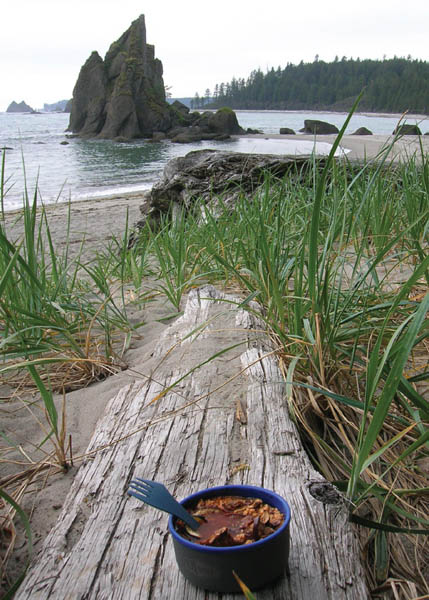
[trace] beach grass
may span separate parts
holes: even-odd
[[[67,437],[52,398],[53,389],[63,390],[71,380],[70,365],[80,373],[75,382],[83,385],[116,370],[114,338],[118,330],[129,336],[132,329],[127,317],[125,290],[133,290],[133,297],[144,303],[148,299],[141,282],[150,276],[154,282],[152,293],[163,294],[178,313],[185,292],[207,281],[236,290],[248,311],[255,311],[253,300],[259,304],[258,314],[270,334],[282,370],[289,409],[317,469],[343,492],[350,508],[350,519],[358,525],[372,590],[395,579],[427,595],[429,487],[427,468],[429,457],[428,359],[429,205],[429,158],[423,154],[398,165],[387,162],[389,147],[376,161],[359,164],[333,161],[333,152],[322,165],[313,157],[298,183],[291,178],[278,179],[268,175],[254,196],[240,195],[233,213],[220,196],[215,208],[196,202],[193,210],[164,216],[157,231],[145,226],[135,247],[128,248],[128,229],[122,238],[114,239],[90,262],[68,258],[67,247],[59,256],[50,237],[46,215],[36,224],[37,199],[24,205],[25,237],[17,243],[10,240],[4,228],[0,230],[1,292],[0,313],[2,374],[27,371],[40,392],[46,408],[49,434],[60,450],[56,454],[59,464],[67,464]]]
[[[2,477],[1,500],[6,507],[0,527],[2,540],[8,549],[0,558],[0,572],[2,580],[15,538],[13,521],[17,515],[27,527],[27,521],[18,504],[27,484],[36,473],[55,465],[66,472],[72,463],[71,434],[68,430],[66,416],[65,393],[91,384],[121,370],[125,365],[122,356],[126,344],[121,340],[129,338],[136,325],[131,325],[127,317],[123,293],[126,268],[126,244],[121,243],[122,253],[116,254],[114,262],[106,255],[86,258],[83,252],[84,243],[72,257],[70,238],[70,206],[64,225],[63,239],[60,248],[53,240],[45,207],[40,203],[36,186],[34,196],[30,199],[26,190],[23,194],[23,209],[17,218],[21,221],[23,234],[17,239],[12,238],[13,226],[9,232],[2,212],[0,227],[0,383],[15,391],[13,397],[21,400],[23,407],[32,414],[40,427],[41,441],[34,450],[36,455],[43,458],[32,458],[22,449],[19,431],[9,433],[1,428],[0,435],[8,453],[12,447],[22,457],[24,466],[21,473],[13,472],[10,478],[13,482],[11,494],[6,492],[8,477]],[[142,248],[141,243],[138,247],[139,256],[134,262],[135,278],[142,276],[145,265],[141,258]],[[7,193],[3,160],[0,193],[2,208]],[[35,403],[30,392],[33,388],[39,392],[41,403]],[[9,582],[8,596],[16,589],[16,582]],[[0,461],[3,465],[9,459],[1,454]],[[54,398],[63,395],[62,403]]]
[[[185,221],[180,215],[181,246],[182,268],[192,264],[192,286],[202,277],[243,290],[245,304],[256,299],[262,308],[262,318],[271,334],[284,373],[291,413],[300,429],[316,467],[344,493],[350,505],[350,519],[359,524],[373,588],[385,582],[389,575],[416,583],[421,593],[426,593],[427,535],[429,531],[429,489],[426,469],[429,445],[429,410],[425,382],[429,378],[428,345],[429,208],[428,157],[422,156],[419,162],[413,159],[402,165],[391,165],[384,160],[358,165],[328,161],[323,172],[315,164],[299,187],[289,179],[278,181],[269,176],[255,197],[241,196],[232,215],[220,197],[215,211],[206,206],[196,206],[193,215]],[[174,266],[160,263],[159,277],[170,287]],[[170,298],[177,309],[180,297]],[[172,217],[170,229],[179,227]],[[415,548],[412,559],[409,550]]]

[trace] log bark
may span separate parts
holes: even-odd
[[[147,376],[123,388],[111,401],[94,434],[84,463],[80,467],[56,525],[47,538],[42,551],[30,569],[16,596],[17,600],[66,599],[74,600],[175,599],[196,600],[233,599],[235,595],[207,593],[190,585],[178,571],[167,529],[167,515],[126,495],[129,481],[135,476],[162,481],[178,499],[203,488],[231,483],[246,483],[272,489],[287,499],[292,508],[290,574],[272,586],[256,593],[258,600],[292,599],[297,600],[361,600],[369,597],[361,564],[358,542],[348,521],[347,507],[341,495],[314,470],[303,448],[293,421],[289,417],[284,384],[268,339],[256,317],[238,307],[240,301],[209,286],[189,293],[183,315],[167,329],[141,369]]]

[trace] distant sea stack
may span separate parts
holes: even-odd
[[[103,61],[97,52],[93,52],[82,67],[74,89],[70,117],[69,130],[84,137],[121,138],[133,138],[150,137],[154,131],[167,131],[172,125],[172,114],[165,97],[162,62],[155,58],[154,46],[146,43],[145,17],[141,15],[119,39],[111,45]]]
[[[65,109],[68,104],[71,100],[61,100],[51,104],[47,103],[44,103],[43,110],[46,112],[66,112]]]
[[[6,111],[8,113],[35,113],[34,109],[32,108],[23,101],[19,103],[12,101],[10,105],[8,107]]]

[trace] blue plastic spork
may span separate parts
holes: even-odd
[[[197,520],[192,517],[186,510],[169,492],[163,484],[157,482],[135,477],[130,483],[130,487],[127,493],[143,502],[168,513],[172,514],[181,519],[193,530],[197,530],[200,524]]]

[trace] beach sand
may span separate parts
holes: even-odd
[[[35,554],[41,549],[43,539],[55,523],[59,511],[79,465],[78,457],[84,454],[98,420],[101,416],[108,401],[125,385],[150,374],[145,373],[145,364],[151,352],[154,342],[167,325],[159,321],[172,313],[173,309],[164,299],[158,298],[133,314],[136,322],[144,320],[145,324],[140,327],[124,357],[128,368],[105,380],[66,394],[66,416],[67,430],[72,437],[74,465],[66,474],[53,467],[46,470],[22,488],[22,492],[18,498],[21,505],[30,516],[34,539]],[[140,219],[139,207],[145,200],[146,193],[142,192],[70,203],[71,220],[70,235],[71,246],[77,252],[84,241],[84,256],[89,260],[93,252],[104,246],[112,235],[119,236],[124,234],[128,210],[129,227],[133,225]],[[14,390],[5,385],[0,386],[0,412],[2,428],[22,446],[23,452],[18,454],[12,449],[5,451],[6,442],[2,439],[2,467],[1,480],[15,471],[34,467],[33,461],[39,460],[44,452],[36,451],[36,447],[45,435],[34,415],[39,410],[34,405],[30,411],[19,398],[14,397]],[[352,150],[347,156],[354,159],[374,158],[390,138],[386,136],[344,136],[342,147]],[[65,204],[47,205],[47,213],[54,242],[60,251],[64,241],[69,207]],[[11,576],[18,574],[22,568],[26,550],[25,541],[21,531],[18,536],[9,568]],[[404,158],[411,152],[419,152],[419,138],[408,136],[397,143],[395,152]],[[18,220],[19,212],[15,211],[5,215],[6,228],[12,239],[17,239],[22,233],[22,223]],[[425,149],[429,152],[429,136],[420,138]],[[333,142],[336,136],[319,136],[320,141]],[[296,136],[278,136],[269,137],[296,140]],[[24,464],[18,465],[6,462],[18,458]],[[314,136],[300,136],[299,139],[313,140]],[[58,395],[57,404],[61,407],[62,399]],[[148,282],[149,287],[154,283]]]
[[[345,156],[350,160],[354,160],[361,161],[366,159],[371,160],[377,158],[381,152],[390,146],[394,140],[393,136],[381,135],[358,136],[352,135],[344,135],[341,141],[340,147],[346,151]],[[414,156],[419,160],[421,159],[421,146],[425,154],[429,153],[429,136],[422,136],[404,136],[397,140],[389,153],[389,159],[395,162],[402,161]],[[317,136],[305,134],[294,135],[272,134],[258,134],[247,137],[266,139],[278,139],[295,141],[326,142],[333,145],[337,135],[317,135]]]
[[[96,198],[66,203],[46,204],[45,208],[49,219],[49,227],[56,247],[60,253],[66,242],[67,221],[70,206],[70,220],[69,245],[73,254],[79,253],[81,245],[85,256],[103,248],[113,236],[119,237],[125,234],[128,212],[128,227],[130,228],[141,218],[140,207],[145,201],[147,191],[137,192]],[[5,222],[6,228],[12,239],[19,239],[24,230],[23,222],[20,218],[21,210],[15,210],[5,213]]]

